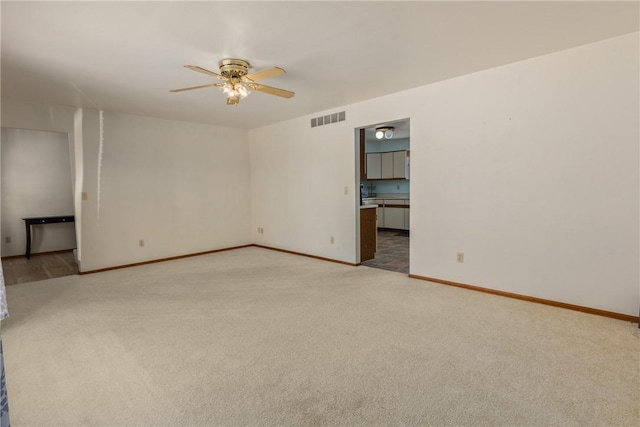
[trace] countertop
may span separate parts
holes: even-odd
[[[399,199],[406,200],[410,199],[410,197],[409,193],[380,193],[373,196],[364,197],[363,200],[375,200],[388,199],[386,200]]]
[[[362,200],[362,207],[372,206],[379,207],[403,206],[409,209],[410,202],[410,198],[408,193],[388,193],[386,194],[379,194],[375,196],[365,197]]]
[[[377,208],[379,206],[376,204],[364,204],[366,205],[362,205],[361,204],[360,209],[362,209]]]

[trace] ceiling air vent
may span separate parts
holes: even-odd
[[[343,112],[334,113],[322,116],[316,117],[311,119],[310,123],[312,128],[320,126],[328,125],[340,122],[345,121],[346,117],[345,111],[341,111]]]

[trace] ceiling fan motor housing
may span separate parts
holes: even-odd
[[[241,78],[248,74],[248,72],[250,65],[248,62],[240,59],[224,59],[219,62],[219,67],[221,75],[232,80],[236,80]]]

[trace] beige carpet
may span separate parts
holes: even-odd
[[[353,267],[257,248],[243,249],[85,276],[72,276],[7,287],[11,317],[3,326],[7,384],[13,426],[70,425],[445,425],[636,426],[640,423],[639,402],[640,366],[640,335],[636,324],[411,279],[397,273],[363,267]]]

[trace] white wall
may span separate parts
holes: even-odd
[[[636,315],[639,307],[638,192],[638,33],[542,57],[431,86],[424,91],[425,106],[423,120],[412,121],[420,135],[412,140],[412,182],[417,193],[412,199],[412,230],[417,237],[411,247],[412,273],[585,306]],[[465,264],[456,263],[455,252],[465,252]]]
[[[81,271],[85,271],[242,245],[251,243],[249,156],[246,130],[110,113],[104,113],[101,163],[99,162],[100,130],[99,112],[58,106],[49,106],[26,103],[2,98],[2,126],[30,129],[68,132],[72,141],[77,188],[75,195],[78,243],[81,260]],[[80,201],[82,191],[88,192],[88,200]],[[137,246],[140,239],[145,239],[145,247]],[[100,193],[97,187],[100,172]]]
[[[253,241],[258,244],[351,262],[355,262],[355,222],[356,202],[360,198],[355,186],[354,155],[354,126],[348,121],[310,129],[309,117],[264,127],[250,132]],[[256,233],[259,226],[265,230],[263,234]],[[331,236],[335,239],[332,245]]]
[[[7,98],[1,98],[1,123],[2,127],[16,128],[67,133],[73,135],[73,122],[75,108],[71,107],[42,105],[18,101]]]
[[[101,133],[99,112],[84,110],[82,135],[84,176],[83,189],[89,198],[82,202],[82,272],[103,268],[242,245],[251,244],[250,227],[250,191],[247,136],[244,130],[110,113],[104,113]],[[145,240],[144,247],[138,247],[141,239]],[[102,135],[102,154],[99,153]]]
[[[250,131],[254,242],[350,262],[355,262],[355,200],[343,195],[343,186],[355,184],[354,128],[409,117],[411,121],[412,178],[411,183],[411,273],[636,316],[639,303],[639,179],[638,32],[348,106],[345,125],[310,129],[309,116]],[[456,263],[456,252],[465,252],[465,263]],[[254,233],[257,225],[265,228],[264,236]],[[339,245],[327,244],[333,232]]]
[[[23,255],[26,247],[24,217],[73,214],[72,185],[68,135],[64,133],[36,131],[10,128],[2,128],[1,150],[2,154],[1,172],[2,178],[2,189],[1,193],[2,203],[2,256]],[[75,231],[73,223],[61,223],[32,228],[32,253],[71,249],[76,247]]]

